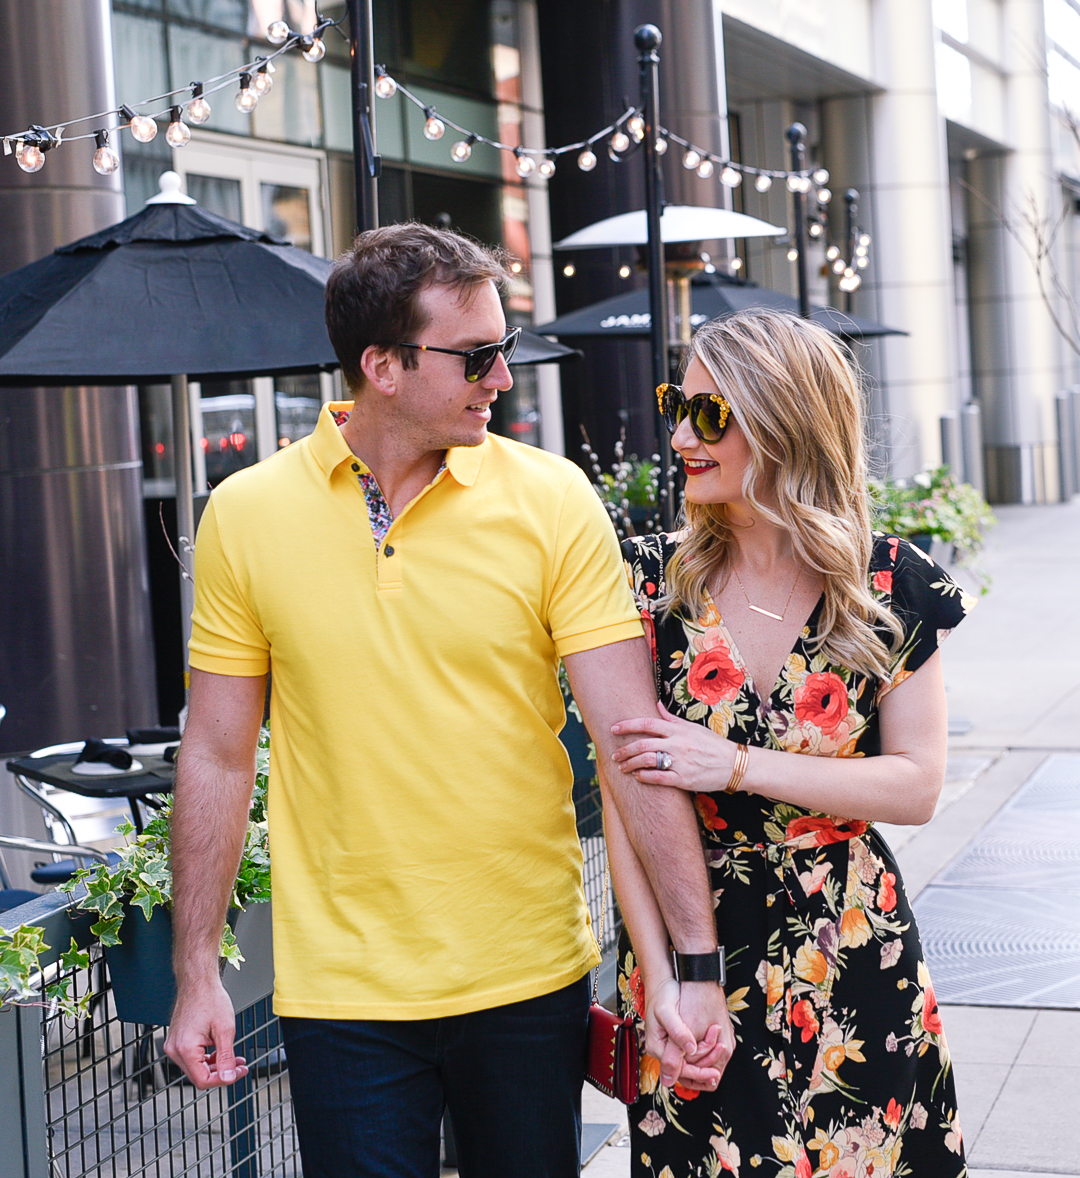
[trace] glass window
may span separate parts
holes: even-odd
[[[423,134],[424,112],[408,102],[404,113],[408,158],[413,163],[502,178],[504,161],[502,152],[483,144],[476,144],[468,161],[463,164],[452,163],[450,152],[453,143],[462,137],[459,133],[448,127],[443,137],[435,141],[428,140]],[[501,104],[499,108],[492,104],[459,97],[421,87],[409,87],[421,101],[435,106],[438,112],[462,126],[495,140],[508,141],[506,136],[514,134],[514,130],[503,125],[520,118],[519,113],[509,104]]]
[[[943,42],[936,44],[936,68],[939,105],[946,118],[965,123],[970,122],[972,111],[972,84],[971,63],[966,56]]]
[[[1076,61],[1080,63],[1080,13],[1066,0],[1047,0],[1045,11],[1046,30],[1048,37]]]
[[[394,5],[401,21],[400,35],[405,65],[411,75],[457,87],[476,93],[490,94],[494,92],[491,58],[487,52],[478,52],[478,47],[487,47],[490,42],[490,0],[413,0],[410,4]]]
[[[198,204],[209,211],[236,222],[242,222],[242,201],[241,182],[236,179],[201,175],[189,172],[186,176],[186,184],[187,194],[196,200]]]
[[[312,31],[316,22],[316,0],[249,0],[248,35],[253,38],[264,39],[269,25],[278,20],[283,20],[294,30],[302,33]],[[333,19],[337,19],[338,13],[327,12]],[[333,4],[327,7],[333,8]]]
[[[112,20],[115,79],[117,102],[135,104],[143,99],[161,94],[170,89],[166,65],[163,26],[159,21],[122,13],[114,13]]]
[[[298,53],[280,55],[275,61],[274,88],[261,99],[252,116],[255,133],[260,137],[312,146],[321,146],[322,132],[318,76],[321,66],[306,62]]]
[[[209,25],[241,33],[246,33],[248,20],[248,0],[167,0],[167,9],[171,14]]]
[[[310,192],[304,188],[279,185],[263,182],[260,186],[260,194],[263,216],[263,226],[266,231],[286,239],[293,245],[310,251],[312,247]]]
[[[168,29],[169,55],[172,88],[180,88],[192,82],[228,73],[247,60],[243,43],[233,38],[212,35],[173,24]],[[247,135],[251,133],[250,116],[237,110],[234,101],[236,90],[230,86],[207,96],[211,109],[211,115],[205,126],[209,129]]]
[[[938,28],[959,42],[967,42],[969,33],[968,22],[967,0],[933,0],[932,7],[934,22]]]
[[[142,209],[147,200],[160,192],[160,177],[163,172],[172,169],[172,150],[166,142],[162,133],[148,144],[142,144],[127,135],[122,136],[120,144],[126,212],[129,217]]]
[[[278,447],[283,448],[308,435],[315,429],[321,408],[320,378],[315,374],[276,377],[274,395],[278,434]]]
[[[171,385],[166,385],[139,386],[140,422],[143,467],[144,493],[147,497],[163,498],[175,495],[175,477]]]
[[[216,382],[204,381],[201,386],[202,394],[203,437],[201,441],[206,463],[207,482],[211,488],[236,471],[255,464],[257,459],[255,416],[255,397],[249,381]]]
[[[422,222],[433,225],[443,225],[460,230],[485,243],[499,243],[503,241],[500,193],[500,186],[457,177],[416,172],[410,175],[411,193],[409,215]]]

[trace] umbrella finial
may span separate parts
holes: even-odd
[[[166,170],[159,178],[159,184],[160,192],[146,201],[147,205],[174,203],[192,205],[198,203],[192,198],[180,191],[182,182],[180,175],[172,170]]]

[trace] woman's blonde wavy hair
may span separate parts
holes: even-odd
[[[824,605],[814,649],[831,662],[879,679],[889,676],[889,655],[902,638],[899,621],[871,595],[867,581],[872,542],[861,390],[855,362],[846,347],[824,328],[790,314],[756,309],[703,325],[692,338],[687,360],[698,359],[729,402],[752,452],[742,490],[757,514],[788,532],[797,559],[824,577]],[[685,503],[686,531],[666,569],[665,613],[677,609],[697,618],[706,610],[707,584],[717,576],[726,581],[738,547],[737,530],[727,517],[726,505]]]

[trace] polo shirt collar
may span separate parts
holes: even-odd
[[[323,404],[316,427],[310,437],[311,452],[323,473],[329,479],[336,468],[343,463],[359,463],[363,470],[367,470],[366,464],[352,453],[334,419],[334,414],[350,413],[354,404],[350,401]],[[450,475],[462,486],[472,486],[478,474],[489,442],[485,439],[481,445],[473,447],[453,447],[448,450],[446,464]]]

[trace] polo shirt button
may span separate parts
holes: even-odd
[[[388,557],[393,556],[395,551],[393,547],[389,545],[387,545],[384,550],[384,554]]]
[[[353,463],[350,468],[355,472],[359,472],[360,468],[359,464]]]

